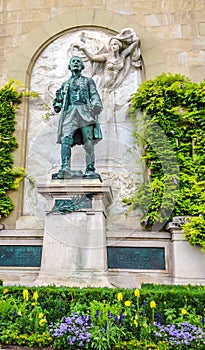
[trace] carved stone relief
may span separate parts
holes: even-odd
[[[102,174],[102,179],[112,183],[115,199],[113,207],[113,213],[123,213],[125,209],[121,201],[122,197],[129,195],[134,189],[135,183],[141,181],[141,175],[135,175],[141,172],[141,167],[135,163],[140,150],[130,151],[133,147],[132,132],[132,125],[128,119],[126,113],[128,107],[130,95],[137,90],[142,81],[142,63],[139,43],[139,39],[132,29],[126,28],[117,34],[97,29],[82,28],[67,33],[61,36],[48,45],[41,53],[35,62],[32,72],[30,86],[30,90],[38,92],[39,98],[34,100],[30,103],[28,128],[27,159],[26,169],[28,176],[25,187],[24,202],[24,215],[44,215],[44,205],[42,197],[35,193],[35,186],[32,188],[32,182],[41,182],[50,181],[52,173],[59,169],[60,159],[60,149],[56,142],[57,129],[59,116],[52,110],[52,103],[56,90],[71,76],[67,66],[69,59],[75,54],[83,59],[85,67],[83,75],[92,77],[95,81],[103,102],[103,112],[98,116],[103,133],[103,140],[95,147],[97,172]],[[84,154],[79,145],[73,149],[72,158],[72,167],[79,169],[84,163]]]

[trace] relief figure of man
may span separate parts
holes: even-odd
[[[56,91],[56,96],[53,102],[53,106],[56,113],[61,112],[58,128],[57,143],[61,143],[61,168],[57,174],[53,174],[52,178],[60,179],[71,178],[77,176],[81,176],[91,178],[95,178],[97,174],[95,172],[95,158],[94,147],[95,143],[102,139],[102,134],[98,120],[98,116],[103,109],[102,102],[93,79],[83,76],[81,73],[84,68],[83,60],[77,56],[73,56],[70,60],[68,67],[72,74],[68,80],[62,84],[61,88]],[[86,161],[86,169],[84,174],[81,173],[83,172],[71,170],[71,150],[73,146],[79,144],[83,145],[85,151]]]

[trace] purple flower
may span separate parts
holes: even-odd
[[[168,341],[171,346],[179,345],[183,346],[184,345],[191,346],[191,349],[196,344],[200,345],[203,344],[205,334],[202,329],[198,327],[187,322],[176,324],[172,324],[165,326],[163,326],[155,322],[154,325],[156,329],[154,333],[157,338],[161,338],[167,341]]]
[[[114,317],[114,322],[118,322],[118,318],[115,314]]]
[[[164,323],[166,326],[166,319],[167,319],[166,315],[164,315]]]
[[[149,221],[149,216],[147,216],[144,222],[145,226],[147,226]]]
[[[17,316],[17,312],[16,308],[14,308],[13,317],[16,317]]]
[[[119,317],[120,322],[123,322],[125,317],[121,312],[120,315],[120,319]]]
[[[62,339],[62,344],[68,343],[67,344],[75,347],[85,347],[85,343],[89,343],[91,335],[88,331],[90,329],[91,325],[91,321],[90,316],[78,315],[80,314],[76,313],[68,317],[63,317],[60,322],[56,323],[55,326],[52,322],[49,326],[49,331],[52,335],[53,337],[58,339],[58,344],[59,344],[61,337]]]
[[[108,311],[108,318],[112,318],[112,315],[109,309]]]
[[[173,181],[177,186],[178,182],[174,177]]]
[[[142,309],[144,315],[146,311],[146,301],[144,300],[142,304]]]
[[[156,324],[161,324],[161,319],[162,319],[159,313],[156,312]]]

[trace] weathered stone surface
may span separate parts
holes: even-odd
[[[106,210],[106,206],[112,203],[112,195],[111,188],[105,185],[98,180],[64,180],[52,181],[45,184],[38,184],[38,192],[45,197],[47,202],[47,214],[45,220],[45,224],[41,267],[39,275],[35,283],[37,285],[49,285],[55,283],[56,285],[79,286],[83,287],[88,286],[112,286],[108,281],[107,268],[106,245],[106,228],[105,224]],[[88,208],[83,207],[75,211],[70,212],[69,214],[61,215],[57,212],[52,212],[53,204],[56,200],[74,199],[78,196],[87,195],[91,195],[92,205]]]
[[[172,229],[172,245],[173,253],[172,257],[173,273],[173,284],[205,284],[205,253],[201,252],[200,247],[195,246],[195,247],[190,246],[190,244],[185,240],[183,238],[181,231],[176,230]]]
[[[205,36],[205,22],[199,22],[198,27],[199,25],[199,35],[204,36]]]

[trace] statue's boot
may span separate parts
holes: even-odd
[[[86,153],[86,168],[85,175],[91,175],[95,174],[95,156],[94,152],[90,152],[92,153]]]
[[[70,165],[71,151],[71,147],[66,143],[62,142],[61,145],[61,168],[58,172],[57,177],[59,179],[63,179],[68,176],[69,178],[69,175],[71,179],[70,172]]]
[[[95,171],[95,161],[94,146],[92,152],[86,152],[86,170],[84,175],[82,176],[89,179],[98,179],[102,182],[101,176],[97,173]]]
[[[78,170],[71,170],[70,166],[71,156],[71,147],[69,144],[65,143],[62,142],[61,147],[61,159],[62,161],[61,168],[58,173],[57,176],[58,179],[70,179],[74,177],[82,176],[82,171]]]
[[[65,143],[62,143],[61,146],[61,159],[62,163],[61,166],[61,170],[63,170],[65,172],[70,172],[70,168],[71,154],[71,146]]]

